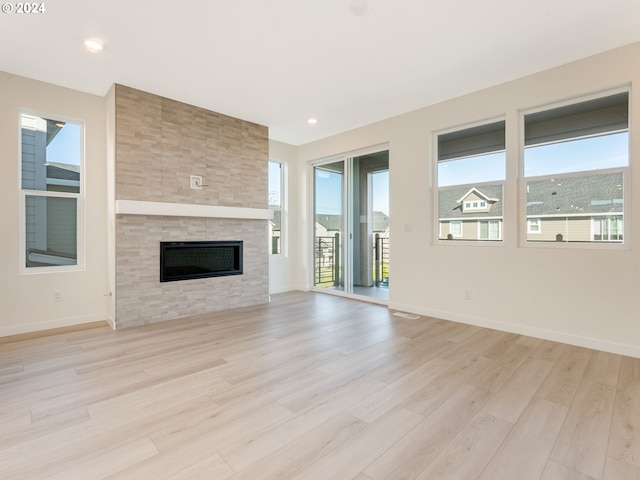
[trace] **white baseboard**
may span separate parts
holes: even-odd
[[[116,324],[115,320],[111,315],[107,314],[106,313],[105,318],[106,321],[113,330],[116,330]]]
[[[631,357],[640,358],[640,346],[620,343],[589,337],[557,331],[499,321],[485,318],[432,309],[394,302],[389,304],[390,309],[413,313],[425,316],[497,330],[578,346]]]
[[[293,291],[298,290],[296,287],[292,286],[282,286],[280,287],[271,289],[269,292],[270,295],[289,292]]]
[[[57,328],[73,326],[102,321],[106,320],[104,312],[99,314],[92,314],[73,317],[61,318],[38,322],[29,323],[4,327],[0,327],[0,337],[4,337],[53,329]]]

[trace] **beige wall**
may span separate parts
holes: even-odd
[[[308,179],[309,161],[385,142],[390,144],[391,258],[390,307],[397,309],[640,356],[640,329],[637,324],[640,302],[637,292],[640,285],[640,240],[626,237],[627,250],[581,248],[560,249],[553,245],[537,248],[519,247],[518,209],[519,111],[640,82],[640,43],[623,48],[475,93],[299,147],[299,168]],[[504,189],[503,243],[496,245],[441,245],[433,241],[438,229],[435,217],[433,183],[433,132],[499,117],[506,118],[507,179]],[[640,121],[640,104],[631,93],[631,143],[632,161],[640,162]],[[625,219],[635,231],[640,225],[640,209],[625,204]],[[632,170],[631,186],[635,199],[640,193],[640,168]],[[299,243],[310,244],[310,231],[305,227]],[[298,285],[308,286],[308,276],[298,279]],[[470,290],[471,298],[465,299],[465,290]],[[298,260],[309,263],[303,254]]]
[[[298,233],[296,227],[300,224],[299,217],[301,213],[299,206],[300,190],[298,184],[297,148],[277,141],[269,140],[269,159],[282,162],[285,167],[285,177],[286,185],[285,200],[286,204],[282,222],[284,234],[282,241],[283,253],[269,256],[269,289],[271,294],[294,290],[297,288],[295,279],[298,266]]]
[[[109,290],[107,282],[106,234],[107,214],[105,177],[106,173],[105,102],[103,98],[0,72],[0,135],[2,175],[0,175],[0,253],[0,336],[96,321],[105,320],[106,294]],[[85,120],[86,145],[85,158],[86,209],[85,220],[86,254],[85,271],[35,274],[20,274],[18,265],[20,212],[18,183],[19,179],[19,109],[28,109],[55,117],[57,115]],[[54,302],[53,291],[62,291],[62,302]]]

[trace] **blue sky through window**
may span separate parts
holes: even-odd
[[[438,186],[443,187],[455,185],[476,184],[493,181],[501,181],[505,179],[505,152],[492,153],[474,156],[453,160],[438,162]]]
[[[269,161],[268,168],[268,193],[269,197],[268,201],[270,206],[282,207],[282,164],[278,162]]]
[[[56,163],[79,166],[81,155],[81,125],[67,122],[64,126],[47,146],[46,151],[46,161],[50,163]]]
[[[342,174],[320,169],[316,169],[316,180],[315,184],[316,192],[316,214],[342,215]],[[375,172],[372,177],[373,199],[373,211],[380,211],[389,216],[389,171]]]
[[[315,181],[316,195],[316,214],[342,214],[342,174],[321,169],[316,169]]]
[[[629,164],[629,142],[628,131],[605,135],[602,135],[528,147],[524,150],[524,176],[529,177],[624,167]],[[458,185],[475,184],[494,181],[503,181],[505,177],[505,152],[500,152],[446,161],[438,162],[438,187]]]
[[[525,149],[524,158],[524,176],[528,177],[614,168],[627,166],[629,161],[628,153],[629,149],[628,131],[611,134],[577,139],[543,145],[529,147]]]

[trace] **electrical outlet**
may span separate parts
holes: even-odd
[[[191,175],[190,178],[190,188],[193,189],[202,189],[202,176],[195,175]]]
[[[53,301],[56,302],[62,302],[63,298],[63,294],[62,291],[56,290],[58,291],[53,291]]]

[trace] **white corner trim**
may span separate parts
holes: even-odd
[[[269,209],[264,209],[240,207],[215,206],[211,205],[188,204],[126,200],[115,200],[115,214],[144,215],[194,217],[223,218],[250,219],[262,219],[267,220],[273,218],[273,210]]]
[[[547,340],[592,349],[636,358],[640,358],[640,346],[621,343],[552,330],[538,328],[525,325],[521,325],[468,315],[458,314],[450,312],[423,308],[418,306],[398,303],[389,303],[389,308],[455,322],[467,324]]]

